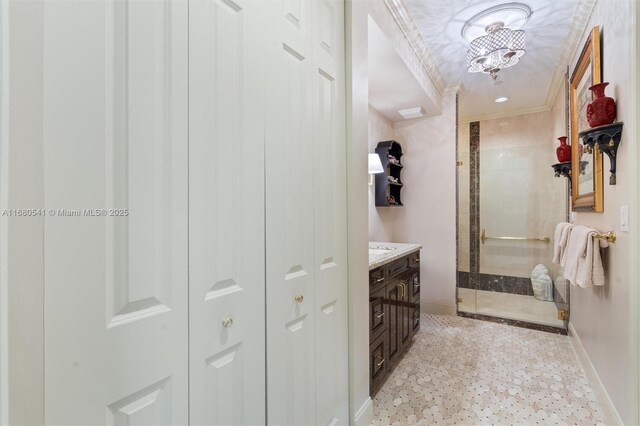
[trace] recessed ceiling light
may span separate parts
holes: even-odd
[[[496,104],[497,103],[501,103],[505,102],[510,98],[506,97],[499,97],[495,99]]]
[[[412,119],[417,118],[424,117],[426,113],[424,109],[421,107],[417,107],[413,108],[400,110],[398,112],[403,118],[408,119]]]

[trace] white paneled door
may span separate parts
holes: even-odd
[[[348,424],[348,376],[346,212],[346,149],[344,115],[344,69],[343,2],[336,0],[287,0],[270,9],[267,16],[272,29],[267,52],[270,61],[267,88],[266,167],[267,371],[268,417],[271,424]]]
[[[265,35],[263,14],[265,2],[261,0],[191,0],[189,8],[189,85],[190,89],[189,134],[189,215],[190,419],[192,424],[220,425],[261,424],[265,422],[265,336],[264,155],[264,94],[265,88],[263,39]]]
[[[45,229],[45,417],[48,424],[168,425],[188,423],[188,57],[188,4],[183,0],[115,1],[44,1],[44,105]]]
[[[48,424],[119,425],[348,424],[346,193],[344,78],[344,23],[343,0],[67,0],[44,2],[44,40],[45,248],[45,417]]]

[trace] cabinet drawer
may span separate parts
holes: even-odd
[[[383,334],[370,344],[370,391],[371,395],[374,395],[384,382],[387,374],[388,364],[386,359],[387,355],[387,346],[385,335]]]
[[[385,311],[386,309],[386,305],[384,301],[385,295],[385,288],[383,287],[378,290],[371,293],[369,298],[370,306],[369,310],[370,334],[370,341],[372,341],[387,330],[388,316]]]
[[[419,267],[420,265],[420,251],[412,253],[408,256],[409,258],[409,266],[412,267]]]
[[[380,286],[384,286],[384,269],[385,268],[381,267],[370,271],[369,275],[369,279],[370,289],[373,289],[372,290],[376,287]]]
[[[388,273],[389,277],[397,275],[401,273],[409,268],[409,258],[410,257],[407,256],[395,261],[389,265],[388,269]]]

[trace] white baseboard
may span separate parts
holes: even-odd
[[[421,301],[421,312],[424,313],[435,314],[440,315],[457,316],[456,305],[451,305],[445,304],[432,302]]]
[[[354,415],[353,424],[357,426],[360,425],[369,425],[373,420],[373,405],[371,397],[368,397],[367,399]]]
[[[572,346],[591,386],[594,391],[597,400],[602,410],[604,418],[604,424],[609,425],[624,425],[607,392],[581,341],[572,324],[570,322],[568,332]]]

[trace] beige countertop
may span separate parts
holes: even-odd
[[[418,244],[395,243],[381,242],[369,242],[369,270],[371,270],[409,254],[420,250],[422,246]]]

